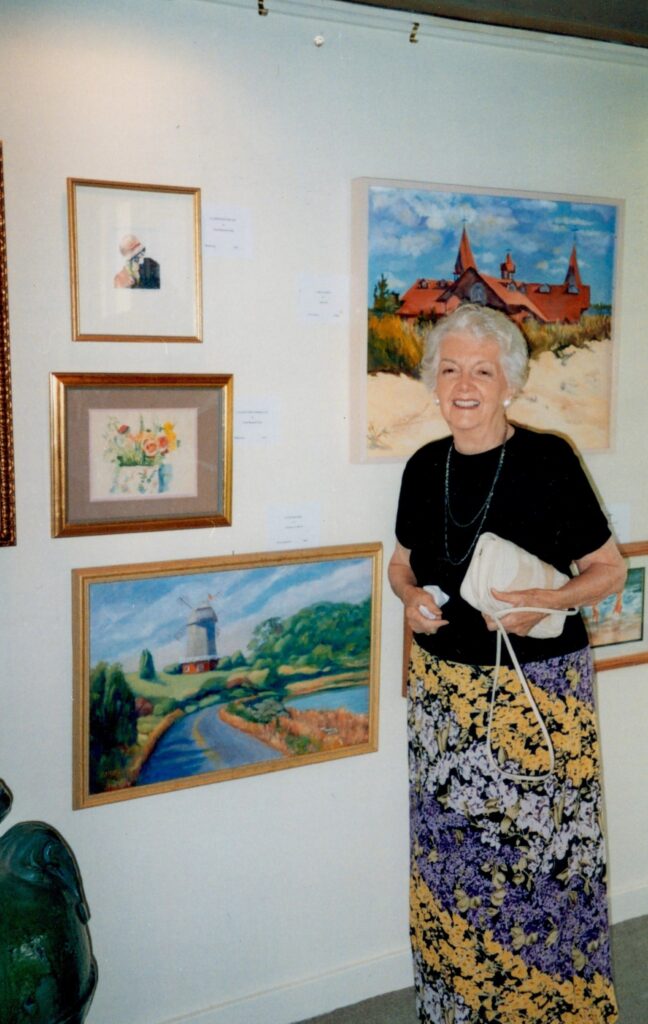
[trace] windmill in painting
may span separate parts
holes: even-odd
[[[182,674],[199,673],[210,671],[217,668],[219,661],[216,644],[217,626],[218,617],[211,604],[209,599],[204,603],[194,607],[191,603],[184,598],[179,599],[191,610],[185,627],[186,637],[186,653],[180,664]]]

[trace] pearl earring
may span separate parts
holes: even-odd
[[[440,404],[440,399],[437,397],[436,396],[433,400],[433,404],[437,406],[441,405]]]
[[[507,398],[503,400],[503,404],[504,408],[508,408],[511,404],[511,398]]]

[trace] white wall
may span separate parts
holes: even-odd
[[[11,821],[47,819],[70,840],[82,868],[100,977],[90,1024],[160,1024],[172,1019],[210,1024],[283,1024],[411,982],[407,941],[407,831],[405,711],[400,692],[401,613],[391,593],[384,595],[379,753],[74,812],[71,808],[70,568],[264,550],[266,509],[274,503],[319,502],[323,545],[380,539],[390,549],[400,465],[354,466],[349,461],[349,325],[304,327],[296,310],[297,274],[347,274],[350,269],[350,180],[366,176],[619,197],[627,203],[622,263],[616,452],[587,459],[604,499],[631,505],[633,539],[648,538],[645,456],[647,348],[648,66],[645,50],[555,41],[510,45],[515,34],[434,30],[410,46],[407,28],[369,28],[370,15],[334,22],[323,15],[348,6],[324,1],[309,4],[305,17],[258,16],[253,2],[231,6],[202,0],[102,0],[0,0],[0,138],[4,139],[16,462],[18,547],[0,551],[3,683],[0,773],[16,794]],[[233,372],[237,397],[276,396],[281,410],[281,438],[275,446],[235,448],[234,524],[231,528],[54,540],[49,535],[48,372],[53,371]],[[69,311],[65,181],[67,176],[201,186],[203,201],[249,207],[254,229],[254,257],[247,261],[215,259],[204,261],[204,345],[72,344]],[[648,910],[646,746],[648,671],[642,667],[601,674],[599,692],[608,809],[612,903],[618,919]]]

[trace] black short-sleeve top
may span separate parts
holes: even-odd
[[[557,436],[517,426],[505,446],[504,457],[484,522],[480,513],[497,472],[502,450],[501,446],[480,454],[462,455],[453,446],[448,467],[448,453],[453,440],[447,437],[423,446],[408,460],[403,474],[396,523],[396,536],[401,545],[411,551],[410,563],[419,586],[437,584],[451,597],[443,610],[448,623],[434,635],[416,634],[419,645],[440,658],[469,664],[492,665],[495,658],[495,635],[485,627],[482,615],[460,598],[459,590],[478,532],[490,531],[521,546],[570,576],[571,563],[600,548],[611,536],[608,522],[577,456],[567,441]],[[587,645],[587,636],[581,615],[568,616],[561,637],[545,640],[512,636],[517,656],[523,662],[542,660],[576,651]],[[444,513],[446,477],[452,519]]]

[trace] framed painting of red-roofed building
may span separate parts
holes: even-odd
[[[510,409],[511,419],[532,428],[562,433],[583,451],[609,451],[613,441],[615,291],[623,211],[622,200],[362,178],[353,181],[353,358],[352,458],[360,462],[401,461],[425,443],[449,433],[419,373],[427,334],[437,321],[466,301],[501,310],[518,324],[526,339],[530,356],[529,381]]]

